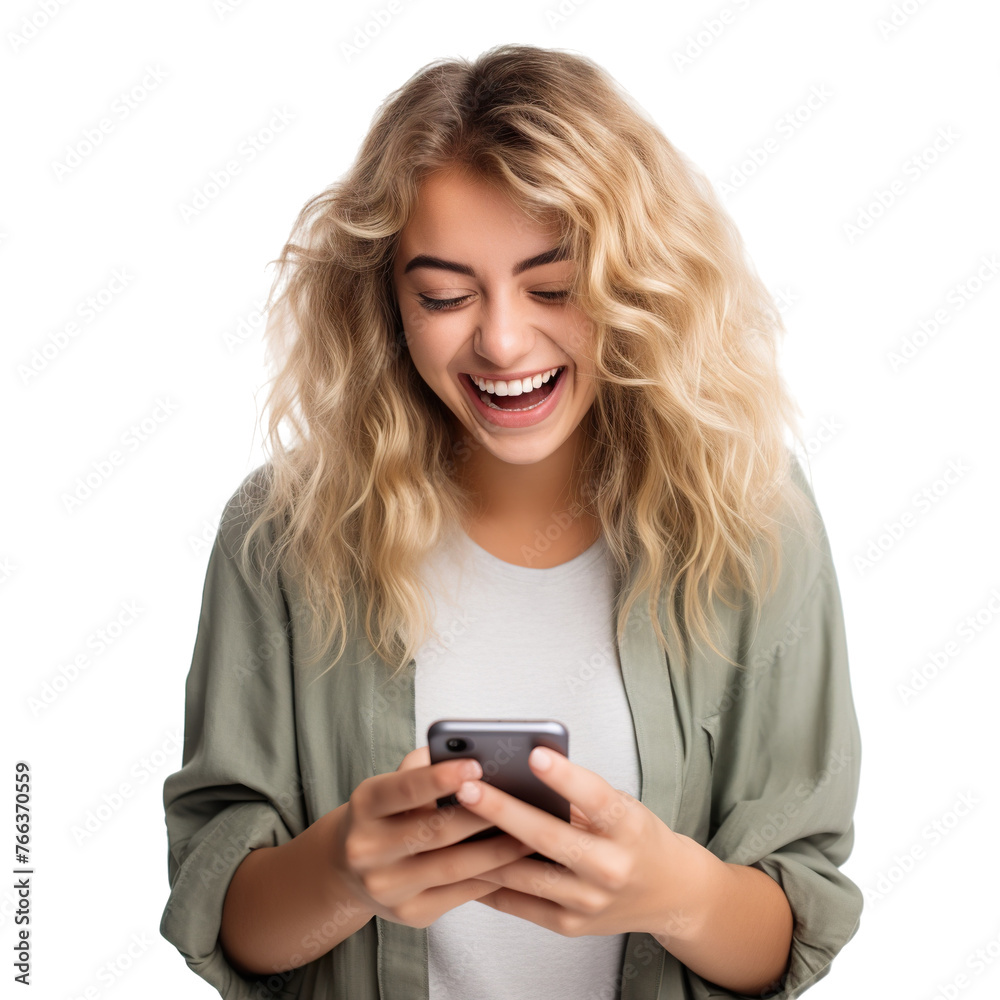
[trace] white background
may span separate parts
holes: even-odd
[[[844,870],[867,893],[860,931],[809,997],[996,997],[1000,980],[995,833],[1000,819],[996,774],[1000,569],[996,508],[997,258],[997,6],[984,0],[703,3],[601,2],[538,2],[472,5],[466,0],[407,0],[353,53],[345,49],[383,2],[188,1],[154,5],[97,0],[42,13],[42,4],[6,3],[0,20],[5,144],[0,231],[5,486],[0,556],[5,643],[5,768],[24,758],[33,766],[33,981],[42,997],[216,995],[157,932],[168,891],[162,781],[180,766],[184,684],[193,645],[209,546],[223,502],[264,456],[257,430],[267,374],[256,312],[299,207],[347,170],[380,101],[427,62],[513,41],[577,50],[605,67],[719,188],[743,180],[725,199],[763,279],[784,305],[783,370],[804,414],[814,488],[831,538],[844,600],[864,754],[855,849]],[[193,218],[180,213],[231,159],[241,171]],[[66,497],[117,448],[124,457],[82,503]],[[11,976],[13,890],[0,889],[4,977]],[[112,126],[90,153],[65,166],[104,117]],[[134,108],[120,118],[121,94],[135,90]],[[246,156],[248,136],[259,136],[259,154]],[[927,658],[951,648],[940,670]],[[93,295],[101,312],[84,317]]]

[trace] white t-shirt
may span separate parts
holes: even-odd
[[[425,745],[428,725],[441,718],[557,719],[568,727],[570,759],[602,776],[611,785],[639,797],[639,765],[632,718],[623,683],[614,632],[612,573],[603,536],[580,556],[552,568],[526,568],[501,561],[460,531],[425,564],[425,574],[434,602],[434,623],[442,641],[427,641],[415,654],[415,718],[417,746]],[[522,1000],[529,996],[552,1000],[615,1000],[627,935],[568,937],[474,900],[448,911],[427,928],[430,1000]]]

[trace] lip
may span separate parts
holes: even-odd
[[[545,400],[533,409],[519,412],[494,410],[486,406],[479,398],[481,391],[471,380],[467,373],[460,373],[459,379],[475,410],[488,422],[495,426],[505,428],[518,428],[532,426],[544,420],[556,409],[563,394],[568,366],[554,366],[561,367],[565,370],[559,375],[555,388]]]

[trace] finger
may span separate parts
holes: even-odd
[[[463,794],[467,786],[479,790],[480,796],[477,802],[461,801],[464,807],[479,816],[490,820],[498,827],[552,860],[571,869],[589,881],[600,884],[607,880],[607,872],[616,870],[622,863],[622,849],[610,840],[578,828],[483,781],[472,781],[463,786]]]
[[[543,782],[579,808],[586,818],[596,829],[605,830],[628,812],[625,794],[614,788],[599,775],[571,761],[563,755],[537,746],[529,756],[529,764],[533,773]]]
[[[412,912],[415,907],[419,916],[415,926],[426,926],[451,909],[495,892],[497,888],[495,884],[473,878],[451,884],[428,888],[418,896],[408,909]]]
[[[514,892],[551,901],[559,906],[582,913],[593,913],[607,906],[610,901],[609,892],[587,882],[565,866],[524,858],[482,873],[478,877]]]
[[[556,903],[509,889],[494,887],[494,892],[477,897],[477,901],[498,911],[510,914],[566,936],[578,936],[577,934],[566,935],[560,924],[565,921],[565,909]]]
[[[425,808],[380,820],[377,832],[378,841],[382,846],[382,863],[387,863],[405,854],[416,854],[434,850],[460,843],[470,836],[489,829],[495,825],[489,819],[485,819],[457,805],[446,805],[439,808]]]
[[[383,868],[374,879],[369,879],[369,884],[373,883],[380,902],[386,905],[392,905],[436,886],[447,886],[464,880],[478,877],[480,872],[504,865],[523,856],[530,848],[510,836],[502,835],[490,839],[443,848],[437,851],[423,853]],[[497,887],[494,883],[487,883],[489,892]]]
[[[424,807],[396,815],[369,821],[360,854],[356,846],[353,854],[354,866],[360,871],[369,871],[389,866],[407,857],[460,843],[470,836],[489,829],[495,825],[490,820],[482,818],[457,805],[446,805],[441,807]]]
[[[429,746],[425,745],[411,751],[404,756],[396,771],[401,771],[423,766],[429,766],[431,762],[429,752]]]
[[[481,776],[482,770],[477,761],[461,758],[425,766],[411,767],[371,777],[360,784],[352,794],[351,800],[359,816],[370,819],[387,817],[416,808],[436,805],[436,801],[455,792],[466,775]]]

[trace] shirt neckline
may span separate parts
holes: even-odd
[[[597,540],[583,552],[569,560],[553,567],[528,567],[506,562],[483,548],[470,537],[464,530],[460,529],[458,533],[458,542],[472,558],[477,566],[495,576],[497,575],[519,582],[535,582],[543,579],[547,582],[556,581],[576,575],[590,568],[605,556],[606,543],[602,532]]]

